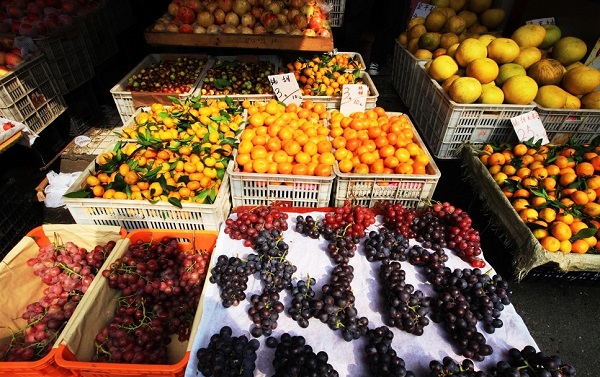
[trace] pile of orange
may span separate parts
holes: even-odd
[[[521,143],[513,146],[507,145],[499,146],[485,145],[479,157],[521,218],[532,230],[533,234],[544,248],[550,252],[581,253],[600,250],[600,165],[600,147],[591,145],[535,146]]]
[[[322,54],[314,56],[311,60],[297,58],[294,62],[288,63],[282,67],[282,73],[293,73],[298,83],[303,95],[312,96],[327,96],[332,97],[341,95],[342,85],[347,84],[362,84],[364,83],[360,75],[360,69],[364,69],[359,60],[352,57],[346,53],[335,55]]]
[[[362,112],[355,112],[346,117],[337,110],[332,111],[330,121],[332,144],[335,150],[334,155],[338,163],[339,170],[343,173],[372,174],[426,174],[426,167],[430,161],[426,152],[416,141],[413,127],[407,115],[403,114],[388,116],[382,107],[376,107]]]
[[[336,159],[332,151],[332,143],[328,139],[329,130],[323,121],[330,116],[324,104],[310,101],[304,101],[301,106],[290,104],[286,106],[274,99],[266,103],[259,102],[252,104],[245,100],[242,105],[248,111],[248,123],[240,135],[236,159],[239,169],[244,172],[251,173],[286,174],[301,175],[330,176]]]

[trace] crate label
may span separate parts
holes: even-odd
[[[344,84],[342,90],[342,94],[341,98],[340,111],[344,116],[348,116],[355,112],[364,112],[366,108],[366,102],[368,91],[367,85],[361,84]]]
[[[553,17],[547,17],[549,18],[544,18],[534,19],[526,21],[526,24],[530,24],[545,25],[549,24],[554,25],[556,24],[555,18]]]
[[[278,100],[282,102],[287,105],[293,103],[299,106],[302,102],[302,95],[297,81],[292,73],[285,73],[287,74],[269,75],[268,77],[269,81]]]
[[[432,10],[436,8],[434,5],[428,4],[421,2],[419,2],[415,7],[415,8],[411,17],[411,18],[420,17],[421,17],[425,18]]]
[[[493,130],[493,129],[489,128],[485,128],[487,129],[477,129],[471,137],[471,141],[477,143],[486,143],[490,138],[492,134]]]
[[[533,143],[541,139],[542,145],[550,143],[545,129],[539,117],[539,114],[535,110],[515,117],[511,118],[511,122],[517,135],[519,142],[527,141],[533,139]]]

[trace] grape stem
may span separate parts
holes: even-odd
[[[81,279],[83,279],[83,275],[80,274],[74,271],[64,264],[59,262],[56,266],[59,267],[68,273],[69,276],[75,275]]]

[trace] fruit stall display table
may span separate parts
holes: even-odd
[[[286,35],[268,34],[193,34],[163,32],[147,31],[145,33],[146,42],[151,45],[193,46],[202,47],[233,48],[258,49],[283,50],[326,52],[333,50],[333,37],[313,37]]]
[[[7,139],[1,142],[0,143],[0,153],[2,153],[6,151],[6,150],[17,142],[18,142],[21,137],[23,136],[23,131],[19,131]]]
[[[272,336],[280,337],[284,333],[303,336],[314,352],[325,351],[329,356],[328,362],[342,376],[368,376],[368,362],[364,348],[369,337],[364,336],[350,342],[343,340],[340,330],[334,331],[318,319],[310,318],[308,328],[302,329],[287,313],[287,308],[291,300],[289,290],[280,293],[280,301],[286,306],[285,312],[279,314],[278,325]],[[253,276],[249,277],[245,300],[240,301],[239,305],[224,308],[219,295],[219,288],[207,279],[201,301],[203,313],[193,345],[185,375],[190,377],[199,375],[197,368],[198,360],[197,351],[208,346],[211,336],[218,333],[222,326],[229,325],[233,331],[233,336],[245,335],[251,340],[250,329],[254,325],[247,312],[251,306],[249,297],[262,291],[262,282]],[[316,279],[314,290],[319,297],[324,283],[330,279],[332,269],[336,264],[327,256],[327,242],[322,237],[316,240],[300,234],[294,229],[297,215],[310,215],[317,219],[324,217],[324,209],[290,209],[288,221],[288,230],[283,232],[283,241],[290,245],[286,258],[297,267],[292,282],[310,277]],[[463,358],[441,325],[432,321],[424,329],[424,335],[418,336],[393,328],[394,337],[392,347],[405,362],[407,370],[411,370],[418,375],[428,374],[430,360],[440,360],[447,355],[460,362]],[[363,246],[362,240],[349,264],[354,268],[352,285],[358,317],[367,316],[371,330],[384,324],[386,316],[383,312],[384,303],[380,293],[379,270],[381,262],[369,262],[365,256]],[[520,349],[527,345],[537,346],[522,319],[512,305],[507,305],[500,315],[505,326],[496,329],[494,334],[486,334],[478,323],[478,329],[485,337],[487,342],[493,349],[493,353],[481,362],[476,363],[476,369],[487,370],[501,360],[506,360],[507,351],[512,347]],[[211,261],[211,269],[215,265],[217,258],[222,255],[244,259],[255,251],[243,245],[243,241],[232,240],[222,226]],[[260,336],[254,376],[270,376],[274,374],[273,360],[275,351],[266,346],[266,336]],[[406,284],[412,284],[428,296],[432,296],[433,290],[420,269],[406,262],[401,262],[402,269],[406,271]],[[471,268],[470,264],[460,259],[453,251],[445,250],[449,258],[445,266],[452,268]],[[382,219],[378,216],[375,224],[368,228],[366,232],[380,228]],[[492,276],[495,272],[487,265],[482,271],[489,269]],[[416,244],[416,240],[410,239],[410,245]]]

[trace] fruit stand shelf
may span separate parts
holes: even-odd
[[[0,143],[0,154],[4,152],[10,147],[16,143],[23,135],[23,131],[19,131],[14,135],[9,138],[3,142]]]
[[[196,46],[228,48],[263,49],[305,51],[328,52],[333,50],[333,37],[313,37],[267,34],[189,34],[145,31],[146,43],[153,45]]]

